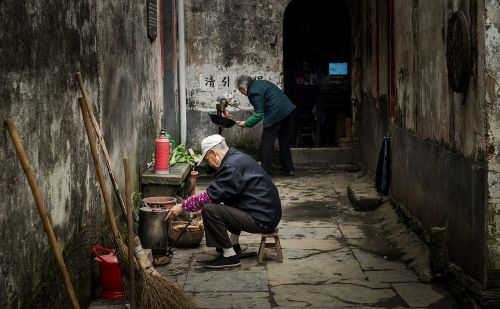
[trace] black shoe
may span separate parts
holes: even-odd
[[[242,250],[239,244],[236,244],[232,246],[237,255],[240,255]],[[223,249],[221,248],[216,248],[216,252],[219,252],[217,253],[221,254],[223,253]]]
[[[224,257],[223,255],[218,255],[214,260],[210,261],[205,264],[205,267],[210,268],[216,269],[219,268],[236,267],[241,265],[240,263],[240,259],[238,255],[236,255],[228,257]]]

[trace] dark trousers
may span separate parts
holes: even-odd
[[[289,115],[279,122],[269,127],[263,129],[261,140],[262,157],[261,164],[265,171],[270,175],[272,175],[272,165],[274,157],[274,145],[277,137],[280,151],[281,164],[285,172],[293,171],[293,166],[290,148],[289,137],[291,122],[291,115]]]
[[[228,235],[228,231],[236,235],[240,235],[242,231],[253,233],[264,233],[275,229],[272,227],[263,227],[259,226],[252,217],[245,212],[237,208],[222,204],[208,203],[203,206],[202,211],[203,222],[205,231],[206,243],[206,247],[231,248],[232,245]]]

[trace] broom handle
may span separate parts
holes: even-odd
[[[116,223],[114,218],[114,214],[110,202],[110,195],[106,186],[105,181],[104,175],[99,159],[96,145],[95,141],[95,137],[90,123],[89,114],[85,106],[85,101],[81,97],[78,99],[80,106],[81,110],[87,135],[97,175],[104,201],[107,216],[115,239],[118,239],[118,234],[119,235]]]
[[[127,221],[126,211],[124,202],[119,190],[118,184],[111,165],[110,160],[109,154],[104,140],[102,132],[95,118],[92,106],[86,92],[81,74],[78,71],[75,75],[79,85],[83,98],[84,103],[97,136],[101,147],[107,168],[111,181],[113,185],[114,191],[119,203],[122,213],[124,221]]]
[[[136,305],[135,300],[136,300],[135,281],[135,261],[134,248],[135,246],[133,238],[134,234],[133,230],[132,213],[132,205],[131,196],[132,192],[131,185],[131,179],[129,163],[128,159],[123,159],[125,179],[126,200],[127,212],[128,241],[129,263],[130,287],[130,291],[129,300],[131,309],[135,309]]]
[[[71,280],[58,244],[49,220],[48,214],[39,189],[29,163],[27,159],[26,154],[13,120],[10,118],[6,120],[6,125],[16,150],[19,159],[28,181],[37,207],[43,224],[44,229],[49,239],[50,245],[60,270],[63,276],[64,283],[72,304],[74,308],[80,308]]]

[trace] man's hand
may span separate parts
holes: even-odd
[[[165,219],[165,221],[170,221],[175,217],[183,213],[184,211],[182,204],[176,204],[175,206],[171,208],[167,215]]]
[[[246,127],[245,122],[246,121],[237,121],[237,124],[242,128]]]

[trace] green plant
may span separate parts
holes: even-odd
[[[188,152],[183,144],[182,144],[180,145],[179,145],[174,149],[172,153],[172,157],[170,159],[170,165],[173,165],[177,163],[187,163],[194,167],[197,163],[201,157],[201,153],[196,153],[196,152],[192,155]]]

